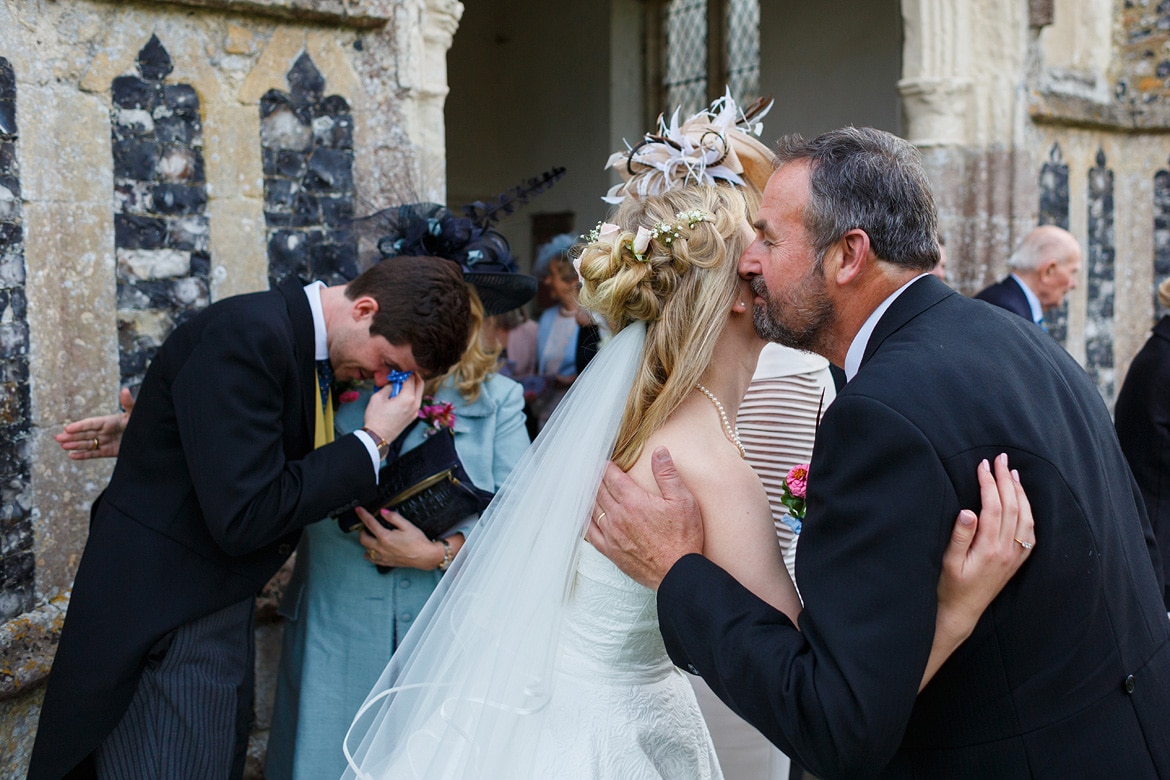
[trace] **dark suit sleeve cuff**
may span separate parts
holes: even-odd
[[[771,621],[795,627],[786,616],[767,605],[718,565],[700,554],[689,554],[677,561],[661,582],[657,594],[657,604],[660,629],[666,649],[673,663],[692,674],[700,675],[714,673],[714,653],[729,619],[738,614],[766,612]]]
[[[704,562],[710,563],[703,556],[696,554],[688,554],[675,563],[661,582],[657,594],[657,604],[660,629],[668,655],[676,666],[697,675],[699,672],[690,661],[680,640],[680,624],[683,620],[681,605],[694,598],[693,586],[700,580]]]

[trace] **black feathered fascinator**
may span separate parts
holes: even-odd
[[[462,216],[456,215],[444,206],[434,203],[415,203],[384,210],[366,218],[381,231],[376,245],[382,259],[404,256],[433,256],[451,260],[461,266],[465,280],[474,286],[488,315],[499,314],[522,306],[534,297],[538,284],[535,277],[518,273],[518,266],[506,238],[492,228],[494,224],[526,203],[529,198],[544,191],[564,175],[565,169],[558,166],[511,189],[489,203],[477,201],[464,207]]]

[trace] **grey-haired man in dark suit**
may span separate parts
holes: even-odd
[[[1162,601],[1161,564],[1142,500],[1117,442],[1108,410],[1082,368],[1037,327],[957,294],[928,273],[937,259],[935,205],[914,147],[880,130],[846,128],[813,139],[785,138],[757,216],[757,237],[738,266],[755,291],[756,328],[765,337],[822,354],[845,369],[848,381],[822,419],[811,463],[806,514],[795,564],[803,605],[798,627],[702,555],[701,519],[675,469],[654,458],[660,496],[650,496],[611,463],[597,500],[606,517],[590,526],[589,539],[635,579],[656,590],[660,628],[673,661],[701,675],[726,703],[805,768],[822,778],[975,778],[1170,777],[1170,626]],[[958,510],[979,505],[976,465],[1000,452],[1018,469],[1035,517],[1035,550],[921,693],[917,692],[934,638],[939,573]]]

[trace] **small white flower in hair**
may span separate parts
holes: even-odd
[[[676,214],[676,219],[686,223],[691,230],[698,224],[705,221],[713,221],[710,215],[698,209],[694,209],[686,212],[680,212]]]

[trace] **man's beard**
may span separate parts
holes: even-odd
[[[758,335],[762,338],[796,349],[820,353],[828,336],[828,328],[835,318],[835,307],[825,292],[825,284],[818,267],[814,266],[793,295],[794,300],[791,304],[783,305],[771,296],[762,277],[756,276],[751,282],[752,291],[765,302],[761,305],[756,305],[753,310],[753,322]]]

